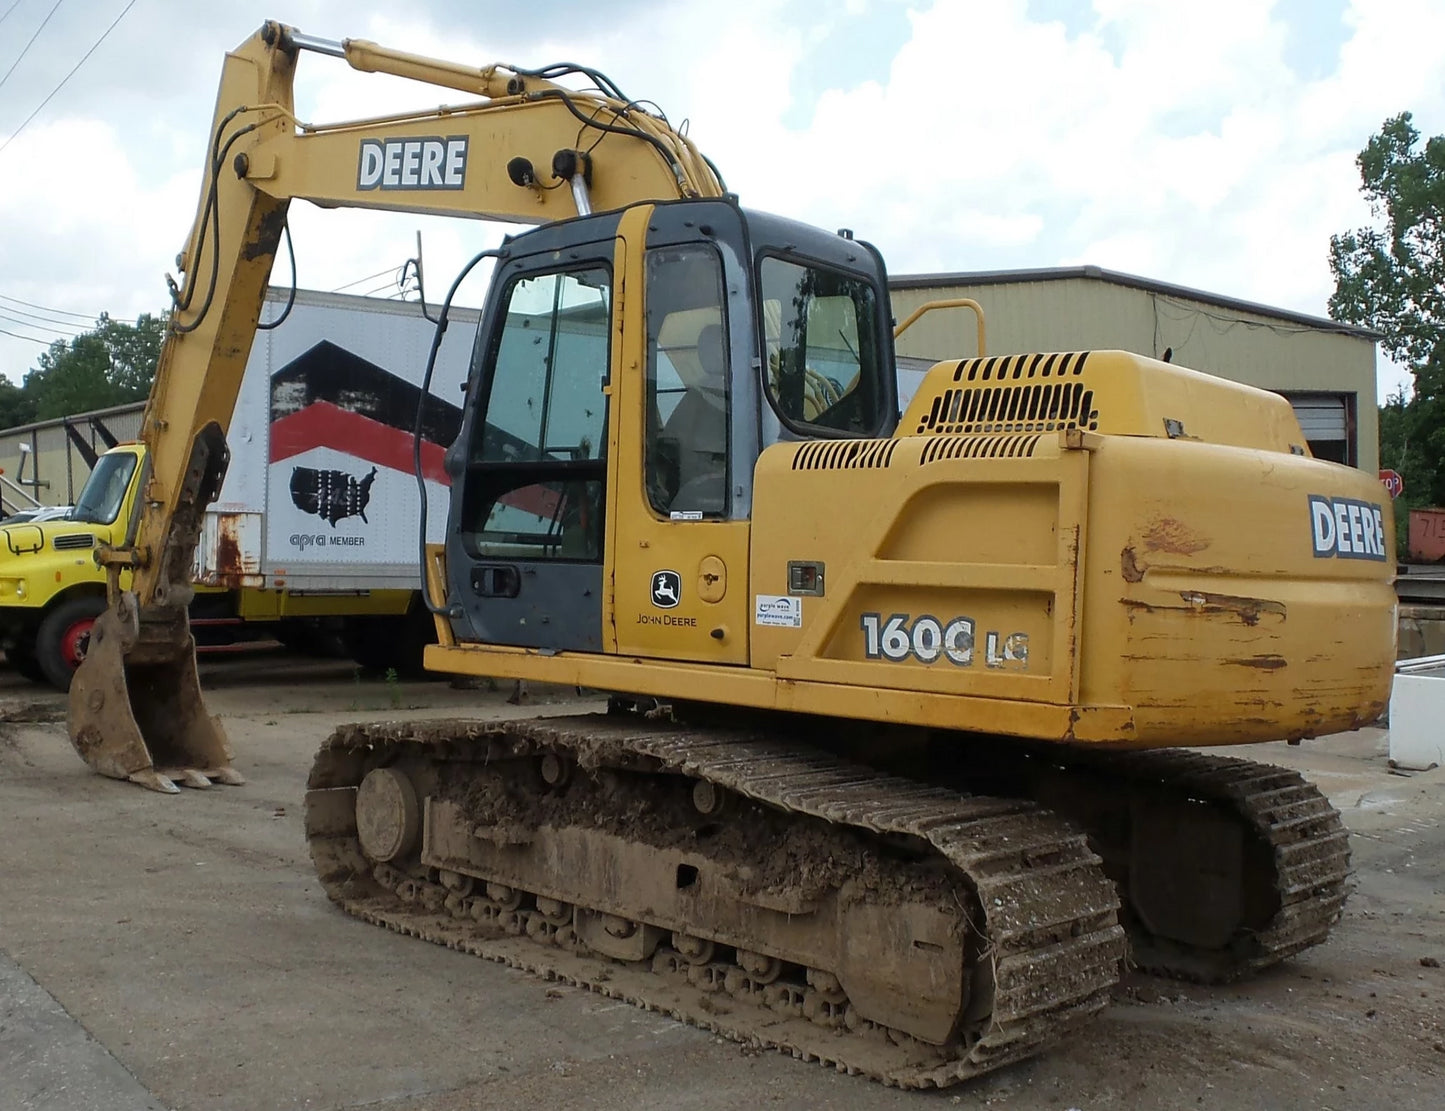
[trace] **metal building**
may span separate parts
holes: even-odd
[[[48,506],[71,506],[88,477],[96,456],[117,443],[138,439],[145,402],[137,402],[69,417],[52,419],[0,431],[0,505],[4,515],[32,507],[33,502]]]
[[[893,276],[890,281],[894,317],[900,321],[928,300],[964,297],[975,299],[985,310],[987,353],[1118,349],[1161,358],[1170,349],[1173,363],[1278,392],[1292,402],[1314,455],[1374,472],[1378,467],[1378,415],[1376,397],[1376,331],[1090,266],[1048,269]],[[909,396],[928,363],[978,354],[974,315],[964,308],[930,312],[899,337],[900,387]]]

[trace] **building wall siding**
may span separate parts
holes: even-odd
[[[1355,395],[1359,467],[1372,472],[1378,468],[1375,343],[1365,336],[1311,327],[1307,324],[1088,277],[978,284],[953,284],[892,290],[892,307],[898,321],[929,300],[963,296],[977,299],[986,313],[988,354],[1009,354],[1030,351],[1119,349],[1156,357],[1172,347],[1174,363],[1255,386],[1285,392],[1329,392]],[[930,312],[898,339],[899,355],[937,360],[974,356],[977,352],[974,315],[963,308]]]
[[[43,505],[71,505],[89,476],[89,468],[83,456],[75,447],[65,429],[65,422],[62,418],[0,432],[0,468],[7,479],[17,484]],[[144,401],[105,411],[97,416],[119,443],[139,439]],[[85,418],[72,418],[72,424],[97,455],[106,451],[107,445]],[[22,442],[32,448],[29,458],[20,450]]]

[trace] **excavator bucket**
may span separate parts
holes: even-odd
[[[74,675],[69,701],[68,726],[73,746],[89,766],[100,774],[130,781],[159,792],[178,793],[177,782],[192,787],[208,787],[213,782],[240,786],[245,780],[232,766],[233,753],[218,720],[207,714],[199,687],[194,644],[185,607],[140,607],[134,594],[127,591],[94,622],[85,659]]]

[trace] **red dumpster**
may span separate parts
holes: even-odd
[[[1437,562],[1445,560],[1445,509],[1439,508],[1410,509],[1409,521],[1408,551],[1412,562]]]

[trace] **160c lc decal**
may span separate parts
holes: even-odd
[[[863,613],[860,618],[866,658],[902,662],[911,658],[925,664],[932,664],[943,658],[959,668],[973,666],[976,640],[974,620],[958,616],[946,622],[929,615],[917,616],[895,613],[885,619],[878,613]],[[1020,632],[1004,635],[996,631],[985,633],[983,661],[987,668],[1003,668],[1011,665],[1026,671],[1028,664],[1028,635]]]

